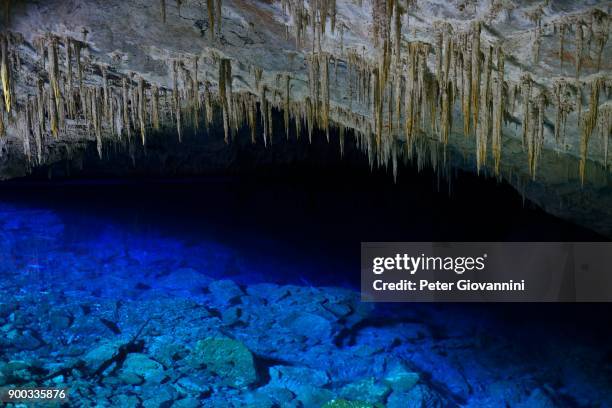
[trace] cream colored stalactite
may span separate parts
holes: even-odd
[[[492,135],[492,147],[494,162],[494,168],[496,177],[500,175],[500,169],[502,149],[502,126],[505,107],[504,92],[504,54],[502,49],[498,46],[496,49],[497,59],[497,77],[494,100],[493,103],[493,115],[494,119]]]
[[[478,125],[479,111],[480,93],[481,71],[480,42],[481,25],[480,22],[476,22],[473,28],[472,48],[471,55],[471,102],[472,124],[472,129],[476,132]]]
[[[208,131],[213,121],[213,110],[212,95],[209,88],[209,87],[208,83],[205,87],[204,93],[205,107],[205,123],[207,131]]]
[[[56,37],[52,36],[48,42],[49,70],[49,78],[54,106],[53,112],[54,112],[52,123],[52,130],[53,136],[57,138],[59,134],[59,128],[61,120],[60,118],[62,101],[62,97],[59,84],[60,76],[58,56],[58,42]]]
[[[583,55],[584,41],[584,37],[582,25],[582,21],[577,21],[575,28],[575,73],[577,80],[580,76],[582,65]]]
[[[222,12],[222,0],[216,0],[215,10],[216,30],[217,35],[221,35]]]
[[[522,77],[521,82],[521,92],[523,99],[523,110],[522,133],[522,137],[523,147],[527,147],[527,140],[529,132],[530,107],[531,99],[532,80],[528,73]]]
[[[533,124],[534,128],[534,134],[528,149],[528,157],[531,177],[535,180],[538,162],[540,157],[544,142],[544,127],[545,111],[547,103],[546,95],[541,92],[537,99],[537,121]]]
[[[0,33],[0,76],[2,83],[2,87],[4,98],[4,103],[6,112],[10,114],[11,110],[12,102],[12,95],[11,90],[9,61],[7,39],[5,35]]]
[[[109,121],[110,115],[110,92],[108,82],[108,76],[107,67],[101,66],[102,75],[103,91],[103,108],[104,118]]]
[[[486,165],[487,151],[487,141],[489,133],[490,123],[490,94],[491,72],[491,60],[492,52],[490,46],[489,49],[485,52],[484,73],[484,87],[481,86],[478,105],[480,105],[480,118],[477,126],[475,126],[476,131],[477,171],[479,172],[482,166]]]
[[[260,103],[261,113],[263,128],[263,138],[264,146],[267,147],[270,132],[267,111],[268,113],[268,107],[267,90],[267,86],[263,85],[261,90]]]
[[[138,116],[137,118],[138,112],[138,97],[137,86],[132,88],[132,78],[129,82],[130,100],[130,117],[132,125],[134,130],[137,130]]]
[[[566,24],[563,22],[559,23],[561,24],[555,25],[555,29],[557,30],[559,38],[559,60],[560,68],[563,68],[564,56],[565,50],[564,52],[565,38]]]
[[[34,134],[34,138],[36,150],[37,163],[42,165],[42,150],[43,144],[42,140],[43,136],[43,124],[40,122],[44,120],[44,116],[41,113],[41,108],[38,95],[36,95],[33,99],[32,113],[33,123],[32,129]]]
[[[462,104],[463,120],[464,136],[466,137],[470,134],[471,124],[471,107],[472,91],[471,84],[472,80],[471,55],[468,51],[468,35],[464,34],[463,38],[462,57]]]
[[[72,43],[69,38],[65,38],[64,42],[65,46],[66,72],[67,88],[66,92],[67,98],[68,116],[71,118],[75,118],[76,114],[76,108],[74,103],[73,76],[72,49]]]
[[[285,132],[287,140],[289,139],[289,132],[290,100],[291,102],[290,95],[290,84],[291,78],[289,74],[285,73],[283,76],[283,88],[284,92],[283,109],[284,118]]]
[[[198,71],[199,67],[198,62],[198,58],[196,55],[193,60],[192,86],[192,95],[193,123],[194,129],[197,133],[199,126],[201,105],[200,102],[200,91],[198,75]]]
[[[97,86],[95,89],[90,92],[91,99],[90,101],[92,108],[92,120],[94,128],[96,140],[97,150],[100,158],[102,158],[102,142],[101,131],[102,133],[101,124],[101,111],[100,104],[101,94],[100,90]]]
[[[248,126],[250,130],[251,139],[251,143],[254,144],[256,143],[256,121],[257,109],[256,98],[253,96],[251,96],[248,101],[247,112],[248,117],[247,118]],[[299,130],[298,132],[298,139],[299,137]]]
[[[599,95],[604,82],[600,77],[591,81],[591,93],[589,101],[589,110],[583,119],[580,146],[580,160],[579,169],[581,181],[584,185],[586,169],[586,165],[588,158],[588,147],[590,139],[597,123],[599,107]]]
[[[141,139],[143,147],[146,143],[146,112],[145,108],[146,104],[146,98],[144,80],[143,78],[139,78],[138,87],[138,113]]]
[[[174,60],[173,63],[173,85],[172,96],[173,108],[175,115],[176,125],[179,142],[182,142],[182,129],[181,106],[181,99],[179,93],[178,70],[178,61]]]
[[[232,77],[231,62],[229,59],[221,59],[219,66],[219,74],[218,79],[219,89],[219,93],[222,109],[224,132],[224,139],[226,143],[229,143],[230,134],[230,124],[229,122],[231,114],[230,108],[231,88]]]
[[[128,80],[124,77],[122,80],[122,95],[121,99],[122,103],[122,114],[123,128],[127,132],[127,136],[128,140],[131,140],[131,129],[130,122],[129,109],[128,105],[129,99]]]
[[[152,121],[153,127],[155,131],[160,131],[159,103],[159,88],[155,85],[153,85],[152,90]]]
[[[330,101],[329,66],[329,54],[320,55],[320,61],[319,66],[322,67],[321,74],[322,101],[321,120],[324,131],[325,129],[327,141],[329,142],[330,136],[329,130],[330,118]]]

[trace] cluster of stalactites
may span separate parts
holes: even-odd
[[[138,132],[142,144],[146,144],[146,134],[149,129],[159,130],[161,125],[168,118],[181,113],[176,104],[185,96],[178,97],[173,93],[175,104],[168,103],[166,90],[149,83],[143,78],[136,75],[124,75],[113,71],[105,65],[95,65],[82,58],[82,50],[87,49],[87,44],[72,38],[62,38],[49,34],[38,38],[33,42],[38,54],[38,61],[32,61],[32,65],[38,65],[41,70],[36,79],[33,95],[23,94],[17,101],[14,95],[10,73],[20,71],[11,67],[11,61],[22,58],[10,57],[15,50],[6,45],[9,41],[3,35],[3,60],[8,61],[3,66],[3,100],[0,118],[10,114],[16,116],[15,125],[17,132],[23,139],[24,152],[30,160],[32,151],[30,139],[34,140],[37,162],[42,163],[44,145],[49,138],[58,139],[65,135],[68,139],[73,132],[79,132],[81,127],[85,127],[95,138],[98,151],[102,157],[103,139],[114,136],[117,141],[126,135],[129,142],[133,134]],[[188,97],[199,108],[199,95],[192,82],[192,92]],[[4,133],[4,121],[2,121],[2,130]]]
[[[564,60],[573,58],[576,78],[580,77],[583,67],[585,61],[589,61],[590,65],[594,67],[596,72],[600,71],[603,53],[609,38],[610,15],[602,10],[596,8],[588,12],[577,15],[568,16],[555,21],[553,25],[554,33],[559,37],[558,53],[560,66],[563,68]],[[566,54],[566,37],[569,32],[573,32],[574,56]]]
[[[610,104],[607,104],[602,110],[602,114],[600,117],[600,95],[605,88],[610,89],[611,85],[610,80],[603,77],[598,77],[590,80],[590,94],[588,110],[579,124],[581,128],[580,147],[580,162],[579,169],[581,182],[584,183],[586,172],[586,165],[588,157],[588,148],[591,137],[599,121],[603,145],[604,143],[604,167],[607,167],[607,160],[608,140],[610,136]]]
[[[294,30],[295,41],[298,48],[305,46],[308,32],[311,31],[312,51],[320,51],[323,37],[327,31],[328,27],[332,34],[336,29],[337,21],[337,13],[336,0],[281,0],[281,4],[284,11],[291,16]]]

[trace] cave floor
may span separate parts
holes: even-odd
[[[68,219],[54,208],[5,202],[0,205],[0,388],[37,386],[70,388],[68,406],[175,407],[453,407],[612,407],[612,354],[606,330],[591,321],[593,313],[610,312],[605,305],[581,309],[576,305],[532,305],[502,306],[421,304],[377,305],[361,303],[352,283],[343,281],[339,264],[313,253],[312,257],[296,257],[282,238],[255,243],[250,238],[230,244],[215,228],[196,239],[135,222],[105,218],[99,209],[90,217],[75,215]],[[260,250],[262,245],[273,249],[268,253]]]

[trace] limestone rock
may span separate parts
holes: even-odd
[[[352,383],[345,386],[341,389],[340,394],[343,397],[350,400],[354,400],[359,399],[371,403],[382,402],[390,392],[390,388],[387,384],[377,381],[373,378],[369,378]]]
[[[208,287],[214,300],[218,303],[223,305],[232,303],[244,294],[241,288],[234,282],[230,280],[219,280],[211,283]]]
[[[243,343],[229,338],[207,338],[198,342],[191,357],[192,364],[199,366],[220,377],[223,382],[227,385],[238,388],[250,385],[257,381],[257,374],[253,355]]]

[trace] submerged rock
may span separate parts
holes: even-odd
[[[275,366],[270,368],[269,372],[271,380],[270,383],[279,386],[281,386],[293,391],[307,385],[318,387],[322,387],[330,383],[329,376],[324,371],[302,367],[280,366]]]
[[[295,313],[285,319],[284,323],[294,334],[302,336],[314,342],[327,342],[331,341],[332,333],[332,326],[330,322],[324,318],[315,314],[309,313]]]
[[[413,388],[418,382],[420,378],[419,374],[417,373],[405,371],[396,371],[385,377],[384,382],[390,386],[393,391],[406,392]]]
[[[347,385],[342,388],[340,392],[341,396],[350,400],[354,400],[358,399],[370,403],[382,402],[391,391],[390,387],[386,384],[377,381],[373,378],[358,381]]]
[[[221,378],[222,382],[226,385],[238,388],[250,385],[257,381],[257,374],[253,355],[243,343],[229,338],[209,338],[198,341],[190,359],[192,364],[205,369]]]
[[[215,302],[221,304],[230,304],[236,300],[240,297],[244,295],[244,293],[240,287],[234,282],[230,280],[219,280],[211,283],[208,287]]]
[[[134,378],[140,378],[146,382],[159,383],[165,378],[164,367],[159,362],[155,361],[145,354],[137,353],[130,353],[127,357],[121,369],[120,378],[126,380],[125,382],[134,384],[130,381]]]

